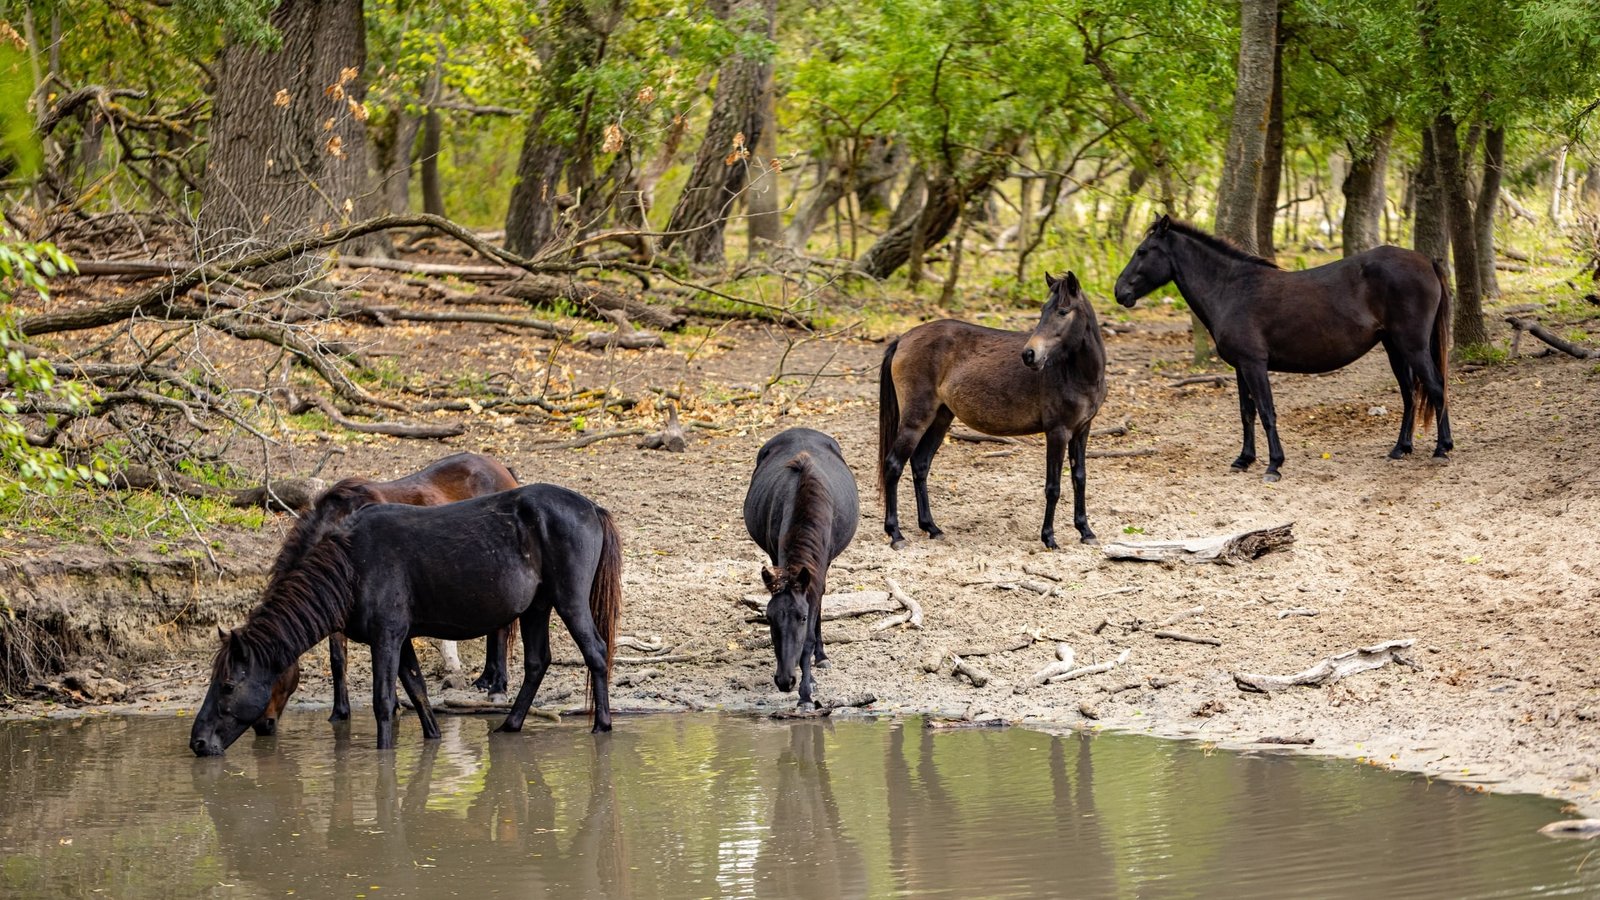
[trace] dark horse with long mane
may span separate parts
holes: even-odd
[[[297,521],[270,570],[269,582],[291,571],[320,539],[358,509],[381,503],[397,503],[418,506],[434,506],[516,488],[518,483],[512,473],[500,462],[485,455],[462,452],[433,462],[416,473],[383,483],[356,476],[341,480],[318,497],[310,510]],[[348,720],[350,711],[347,682],[347,649],[345,636],[338,631],[328,637],[334,699],[330,721]],[[484,669],[474,685],[492,693],[503,693],[507,687],[506,652],[512,625],[490,636]],[[277,683],[267,710],[253,726],[259,735],[273,734],[278,718],[299,683],[299,663],[291,666]],[[459,671],[460,662],[453,642],[445,642],[443,649],[448,665]]]
[[[1284,454],[1279,440],[1268,372],[1323,373],[1348,365],[1382,342],[1401,390],[1403,413],[1398,441],[1388,456],[1395,460],[1412,452],[1416,409],[1420,402],[1424,428],[1436,414],[1438,427],[1434,457],[1444,458],[1453,447],[1447,409],[1450,294],[1444,268],[1421,253],[1386,245],[1310,270],[1290,272],[1189,225],[1162,216],[1151,228],[1115,284],[1116,300],[1125,307],[1171,281],[1210,333],[1221,358],[1236,368],[1244,446],[1231,468],[1241,472],[1256,460],[1254,421],[1258,413],[1268,439],[1269,461],[1264,480],[1278,481]]]
[[[931,516],[927,487],[928,470],[954,418],[987,434],[1006,436],[1046,433],[1046,509],[1040,537],[1047,547],[1056,548],[1054,522],[1064,458],[1070,453],[1075,525],[1084,544],[1096,539],[1087,522],[1084,497],[1086,446],[1090,425],[1106,396],[1104,349],[1096,314],[1072,272],[1060,279],[1045,275],[1050,296],[1032,333],[997,330],[954,320],[940,320],[917,326],[887,346],[880,371],[879,486],[885,501],[884,529],[897,549],[906,543],[899,526],[897,490],[907,460],[912,466],[919,527],[933,539],[943,535]]]
[[[844,460],[840,446],[832,437],[809,428],[791,428],[772,438],[760,449],[743,510],[748,533],[770,557],[772,566],[763,568],[762,579],[771,597],[766,609],[777,666],[773,682],[782,692],[794,689],[796,667],[800,668],[799,695],[802,707],[812,702],[812,666],[826,660],[821,634],[821,607],[829,565],[853,540],[859,517],[859,499],[854,477]]]
[[[519,731],[550,662],[549,618],[554,609],[577,644],[590,674],[595,731],[609,731],[608,681],[621,603],[621,553],[619,533],[609,513],[578,493],[553,485],[534,485],[433,508],[388,504],[362,508],[312,546],[291,569],[271,579],[262,602],[236,631],[223,634],[206,697],[192,727],[190,747],[199,756],[219,755],[263,713],[275,682],[307,649],[337,629],[373,649],[373,707],[380,750],[394,747],[395,681],[398,676],[416,708],[426,739],[440,737],[411,639],[418,636],[457,640],[481,637],[520,617],[525,660],[525,680],[500,731]]]

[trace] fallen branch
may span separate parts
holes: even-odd
[[[1558,337],[1535,320],[1510,316],[1505,320],[1519,333],[1525,331],[1561,352],[1579,359],[1600,359],[1600,349],[1582,347]]]
[[[463,714],[503,713],[508,714],[512,709],[511,704],[480,700],[450,698],[441,700],[430,705],[437,712]],[[535,707],[530,707],[527,714],[532,717],[546,720],[558,724],[562,721],[560,714],[552,710]]]
[[[570,440],[536,443],[531,445],[531,449],[540,450],[554,450],[582,448],[601,441],[642,435],[646,433],[646,429],[640,428],[630,428],[594,433]]]
[[[658,333],[636,330],[623,311],[614,309],[605,309],[600,312],[618,326],[613,332],[588,332],[583,341],[592,349],[603,350],[614,347],[632,350],[665,347],[665,342]]]
[[[1073,671],[1075,664],[1075,651],[1067,643],[1058,643],[1056,647],[1056,660],[1037,671],[1025,682],[1017,684],[1013,692],[1019,694],[1025,692],[1028,688],[1043,685],[1053,678]]]
[[[882,591],[861,591],[841,594],[827,594],[822,599],[822,621],[829,621],[860,616],[875,613],[895,612],[901,608],[900,602],[891,598],[890,592]],[[740,599],[742,603],[763,616],[770,597],[762,594],[747,594]]]
[[[1266,553],[1293,544],[1292,522],[1281,525],[1223,536],[1176,541],[1125,542],[1115,541],[1103,545],[1102,550],[1109,558],[1148,561],[1182,560],[1193,563],[1214,562],[1228,564],[1255,559]]]
[[[992,676],[985,670],[971,663],[956,655],[952,655],[954,666],[952,672],[953,677],[962,676],[966,677],[974,687],[983,687],[990,681]]]
[[[1131,650],[1124,649],[1115,659],[1093,665],[1080,668],[1049,678],[1047,683],[1053,684],[1110,671],[1127,662],[1131,654]]]
[[[1600,819],[1580,819],[1553,822],[1539,829],[1539,833],[1549,836],[1589,839],[1600,837]]]
[[[1109,458],[1129,458],[1146,457],[1156,455],[1157,451],[1154,447],[1119,450],[1086,450],[1086,458],[1094,458],[1098,459]]]
[[[1093,429],[1090,433],[1090,437],[1117,436],[1123,436],[1128,434],[1131,430],[1130,422],[1124,421],[1119,424],[1099,429]]]
[[[961,442],[978,443],[1017,444],[1023,443],[1016,438],[991,435],[976,432],[960,430],[953,430],[947,433],[950,440]]]
[[[336,313],[342,318],[367,316],[381,324],[386,324],[390,321],[415,321],[419,322],[492,324],[531,329],[555,336],[566,336],[572,333],[570,329],[542,320],[490,313],[470,312],[438,312],[408,309],[392,306],[341,306]]]
[[[1178,641],[1213,646],[1220,646],[1223,642],[1218,638],[1190,635],[1185,633],[1167,630],[1159,630],[1150,632],[1154,637]]]
[[[1206,384],[1216,386],[1224,386],[1233,382],[1233,376],[1227,375],[1214,374],[1212,375],[1199,375],[1183,377],[1170,382],[1168,387],[1177,388],[1201,384]]]
[[[194,499],[225,497],[232,506],[239,508],[261,507],[275,511],[298,512],[309,509],[317,496],[326,489],[326,482],[316,478],[279,480],[258,487],[246,489],[229,489],[217,487],[177,473],[159,475],[148,467],[132,465],[110,475],[110,483],[113,488],[132,490],[155,490],[174,493]]]
[[[1314,744],[1314,738],[1299,736],[1264,736],[1257,739],[1254,743],[1261,744],[1303,746],[1308,746]]]
[[[404,438],[423,439],[439,439],[458,436],[464,433],[465,429],[458,425],[410,425],[390,422],[368,423],[352,420],[346,417],[326,399],[318,397],[302,400],[291,408],[291,414],[300,414],[314,407],[335,424],[348,430],[360,433],[379,434]]]
[[[1318,610],[1307,608],[1291,608],[1278,611],[1275,617],[1280,620],[1289,617],[1294,616],[1313,617],[1318,615]]]
[[[894,578],[888,578],[887,584],[891,598],[901,604],[905,611],[906,620],[914,629],[923,629],[924,613],[919,603],[903,590],[899,583]]]
[[[675,402],[668,405],[668,422],[662,431],[647,435],[637,446],[641,449],[664,450],[670,452],[684,452],[688,442],[678,419],[678,409]]]
[[[1294,686],[1320,686],[1334,683],[1350,676],[1394,663],[1418,669],[1417,664],[1401,652],[1414,645],[1414,639],[1402,639],[1354,649],[1325,659],[1303,671],[1292,675],[1282,676],[1239,672],[1234,674],[1235,683],[1242,690],[1264,693],[1285,690]]]

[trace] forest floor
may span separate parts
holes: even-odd
[[[832,590],[881,590],[892,577],[922,604],[926,627],[868,632],[869,618],[826,623],[832,666],[818,674],[821,701],[875,694],[873,709],[1146,732],[1241,748],[1268,737],[1315,741],[1302,749],[1504,790],[1550,793],[1600,815],[1600,554],[1600,411],[1595,364],[1553,354],[1455,373],[1450,403],[1457,450],[1446,464],[1429,460],[1433,435],[1419,435],[1417,456],[1390,462],[1401,400],[1381,352],[1331,375],[1272,377],[1288,457],[1279,484],[1227,470],[1239,447],[1237,402],[1231,385],[1171,386],[1188,368],[1187,316],[1160,308],[1141,312],[1107,338],[1110,395],[1095,425],[1129,424],[1127,435],[1092,439],[1090,449],[1152,449],[1152,455],[1089,461],[1087,510],[1102,541],[1199,538],[1292,521],[1293,547],[1233,566],[1112,562],[1099,548],[1071,543],[1070,505],[1058,524],[1064,548],[1050,553],[1041,544],[1043,441],[1007,446],[947,441],[929,478],[934,512],[948,539],[933,543],[917,533],[908,476],[901,495],[910,547],[889,549],[874,491],[879,342],[839,338],[789,346],[797,333],[741,323],[674,337],[666,350],[602,354],[569,349],[552,364],[548,342],[481,325],[342,325],[400,380],[537,388],[541,379],[614,390],[642,400],[625,422],[571,422],[564,433],[493,412],[439,414],[469,431],[442,443],[309,430],[293,446],[302,472],[333,443],[343,447],[322,476],[395,477],[447,453],[470,449],[499,456],[525,481],[550,481],[579,490],[614,512],[625,538],[625,634],[654,636],[683,662],[619,662],[613,699],[618,708],[792,708],[795,698],[773,688],[771,650],[742,648],[766,632],[737,601],[758,589],[764,557],[744,532],[740,506],[758,447],[781,428],[804,424],[836,435],[861,486],[862,520],[855,542],[833,566]],[[131,688],[110,710],[190,710],[201,698],[210,654],[200,629],[242,618],[243,605],[191,614],[159,659],[111,660],[106,670]],[[1291,674],[1337,652],[1408,637],[1418,669],[1390,666],[1327,686],[1264,695],[1240,693],[1232,672]],[[148,542],[76,542],[22,528],[0,562],[16,571],[90,567],[114,559],[159,559]],[[565,450],[540,445],[572,436],[571,428],[660,427],[650,387],[680,391],[691,444],[683,454],[637,450],[631,437]],[[230,574],[255,585],[291,520],[270,515],[260,529],[212,527],[204,533]],[[1052,659],[1056,640],[1070,643],[1083,665],[1130,654],[1118,670],[1018,693],[1013,688]],[[1027,633],[1050,636],[1021,649],[973,658],[994,677],[983,688],[920,664],[939,650],[1002,646]],[[283,728],[321,728],[329,692],[320,649]],[[580,698],[583,679],[571,643],[561,633],[545,696]],[[1117,624],[1158,621],[1197,605],[1205,611],[1175,627],[1218,646],[1165,640]],[[786,371],[826,376],[791,378],[759,394],[786,349]],[[7,715],[60,713],[55,701],[23,700]],[[1028,329],[1034,316],[1021,311],[986,322]],[[1046,583],[1049,594],[1002,587],[1022,579]],[[363,714],[366,678],[358,672],[353,693]],[[477,643],[462,648],[470,666],[482,655]],[[1278,616],[1288,608],[1314,609],[1315,616]]]

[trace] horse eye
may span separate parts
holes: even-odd
[[[225,696],[234,692],[234,685],[231,683],[224,683],[221,687],[221,691]]]

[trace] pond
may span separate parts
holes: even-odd
[[[818,897],[906,896],[1243,898],[1296,896],[1509,897],[1588,895],[1600,893],[1600,862],[1582,866],[1592,844],[1541,838],[1535,829],[1562,816],[1557,802],[1526,796],[1495,796],[1347,761],[1211,752],[1198,745],[1121,735],[1049,734],[1024,729],[935,731],[918,719],[775,722],[709,714],[624,717],[613,734],[596,738],[581,724],[532,723],[521,735],[490,735],[498,718],[444,718],[440,742],[423,744],[413,719],[403,719],[398,752],[374,751],[371,718],[335,730],[314,711],[295,711],[273,739],[246,735],[221,759],[194,760],[187,750],[188,718],[110,717],[0,723],[0,896],[443,897],[447,896]]]

